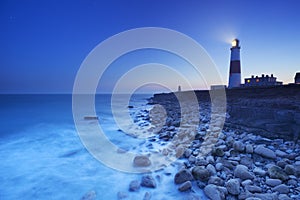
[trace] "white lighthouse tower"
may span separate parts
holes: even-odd
[[[240,87],[241,81],[241,72],[240,55],[240,50],[239,41],[238,39],[234,39],[232,42],[231,53],[230,65],[229,80],[228,88],[231,88]]]

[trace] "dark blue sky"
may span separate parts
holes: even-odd
[[[227,84],[230,48],[230,41],[237,36],[241,41],[242,76],[247,77],[251,75],[270,74],[272,73],[285,83],[292,82],[296,71],[300,71],[300,1],[295,0],[231,1],[192,0],[188,1],[155,1],[151,0],[123,1],[96,1],[92,0],[66,1],[39,1],[27,1],[1,0],[0,5],[0,22],[1,26],[0,37],[0,93],[58,93],[71,92],[76,74],[83,60],[94,47],[102,41],[115,34],[133,28],[153,26],[169,28],[179,31],[193,38],[205,48],[216,64],[223,79],[223,84]],[[107,89],[112,87],[113,81],[109,84],[108,80],[117,80],[119,70],[116,65],[107,76],[106,84]],[[141,60],[141,63],[155,60],[160,56],[150,52],[152,59]],[[198,88],[204,88],[200,84]]]

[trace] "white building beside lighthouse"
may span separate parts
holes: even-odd
[[[234,39],[232,42],[231,53],[230,65],[229,78],[228,88],[233,88],[240,87],[241,83],[241,72],[240,53],[239,39]]]

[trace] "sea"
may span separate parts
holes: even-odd
[[[155,189],[142,187],[136,192],[129,192],[129,185],[132,180],[140,180],[143,174],[123,172],[109,167],[96,159],[85,147],[80,139],[74,123],[72,109],[72,95],[36,94],[24,94],[20,95],[0,95],[0,112],[1,116],[0,139],[0,200],[25,199],[70,199],[79,200],[87,194],[91,192],[96,194],[96,199],[103,200],[118,199],[118,193],[126,194],[126,199],[143,199],[146,192],[151,193],[151,199],[186,199],[191,194],[179,192],[174,182],[174,176],[177,170],[175,165],[169,166],[169,174],[163,173],[164,170],[153,172],[157,185]],[[111,110],[111,94],[102,94],[95,97],[95,104],[96,112],[106,137],[114,144],[123,149],[138,149],[143,143],[142,139],[135,138],[121,131],[115,122]],[[152,108],[147,103],[152,94],[135,94],[130,99],[132,117],[141,110],[148,110]],[[193,192],[202,199],[206,199],[200,190]]]

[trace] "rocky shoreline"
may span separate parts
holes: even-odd
[[[151,167],[154,163],[150,156],[151,152],[170,158],[174,157],[179,160],[174,162],[168,167],[164,167],[160,170],[143,174],[136,179],[128,180],[128,190],[118,192],[117,199],[131,199],[137,196],[143,200],[157,199],[155,195],[166,184],[170,184],[180,195],[175,199],[198,200],[202,199],[221,200],[293,200],[300,199],[300,145],[298,141],[300,120],[297,113],[299,108],[298,99],[299,91],[292,88],[280,90],[282,94],[293,94],[282,98],[282,102],[270,95],[274,90],[263,92],[268,95],[256,94],[261,96],[259,100],[248,94],[251,90],[243,91],[239,90],[227,92],[227,107],[224,126],[220,127],[224,115],[213,113],[208,91],[200,91],[196,92],[200,114],[192,103],[188,92],[179,95],[181,103],[185,109],[181,109],[178,100],[174,94],[158,94],[149,100],[149,104],[154,105],[151,110],[141,110],[140,113],[135,113],[134,122],[143,126],[153,125],[149,130],[156,133],[143,142],[143,151],[132,160],[132,165],[137,168]],[[276,123],[285,127],[272,134],[272,128],[266,130],[264,125],[260,125],[252,122],[257,122],[262,115],[258,113],[256,118],[254,114],[258,106],[260,110],[266,109],[273,113],[281,113],[281,117],[274,119],[274,115],[264,114],[263,122]],[[249,117],[245,111],[240,113],[238,123],[233,113],[255,105]],[[282,135],[282,130],[289,131],[287,135]],[[277,107],[272,110],[275,101],[277,101]],[[87,193],[87,197],[94,196],[93,191],[91,194]],[[241,120],[244,115],[246,123]],[[167,177],[169,182],[162,181]],[[289,119],[282,119],[285,115]],[[271,106],[266,103],[270,100]],[[85,200],[94,198],[81,198]],[[162,106],[164,111],[160,112]]]
[[[195,132],[193,141],[180,152],[177,156],[181,162],[176,164],[179,170],[174,174],[170,174],[174,177],[174,183],[180,192],[191,193],[186,199],[201,199],[194,191],[199,188],[203,190],[205,194],[209,199],[216,200],[232,199],[247,200],[283,200],[300,199],[300,146],[297,140],[288,140],[295,137],[285,137],[274,139],[274,136],[267,139],[266,134],[260,135],[238,129],[238,127],[229,126],[227,121],[222,132],[216,128],[208,126],[210,119],[210,106],[205,95],[202,95],[202,100],[198,103],[201,109],[199,129]],[[163,105],[167,114],[166,122],[162,130],[158,132],[156,139],[165,142],[173,141],[180,124],[181,113],[178,112],[179,104],[171,93],[168,99],[164,97],[169,94],[163,94],[163,99],[160,95],[150,99],[150,103]],[[141,180],[133,180],[130,184],[129,191],[134,192],[140,187],[156,188],[156,181],[150,173],[142,177]],[[203,153],[203,146],[207,145],[208,141],[213,144],[212,148],[207,152]],[[146,192],[143,199],[151,199],[151,193]],[[118,194],[119,199],[123,199],[122,195]],[[174,148],[179,147],[175,145]]]

